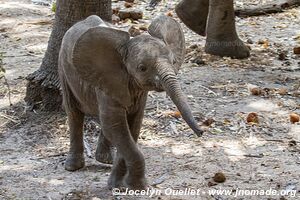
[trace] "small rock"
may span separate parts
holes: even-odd
[[[294,50],[294,54],[300,54],[300,46],[298,47],[294,47],[293,52]]]
[[[213,178],[214,181],[218,183],[222,183],[226,181],[226,178],[224,174],[225,173],[219,172],[218,173],[217,172]]]

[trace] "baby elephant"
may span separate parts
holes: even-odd
[[[201,137],[202,131],[197,124],[188,105],[187,100],[180,87],[176,75],[184,59],[185,51],[185,45],[184,36],[180,26],[176,21],[169,17],[161,16],[155,19],[149,27],[149,33],[131,38],[128,33],[118,29],[103,21],[97,16],[91,16],[86,19],[77,23],[67,31],[63,39],[59,57],[59,72],[62,88],[65,109],[68,116],[70,135],[70,150],[65,165],[66,170],[73,171],[84,167],[83,127],[84,115],[90,115],[99,116],[102,130],[95,156],[100,160],[108,154],[107,147],[111,143],[117,150],[111,175],[108,183],[110,187],[126,187],[132,189],[141,189],[146,187],[145,170],[145,162],[142,154],[136,145],[142,122],[148,91],[166,91],[181,113],[183,118],[195,133]]]

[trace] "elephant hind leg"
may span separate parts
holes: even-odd
[[[84,114],[79,112],[69,112],[68,115],[68,119],[70,135],[70,148],[65,164],[65,169],[69,171],[74,171],[84,167],[85,163],[84,159],[83,134],[83,128]]]
[[[68,117],[68,121],[70,136],[70,147],[69,152],[67,158],[65,162],[65,169],[69,171],[74,171],[84,167],[85,162],[84,159],[83,133],[84,113],[81,112],[78,108],[77,102],[66,82],[64,78],[62,76],[61,79],[61,83],[63,94],[63,101],[64,107]]]

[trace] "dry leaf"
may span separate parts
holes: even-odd
[[[213,178],[214,181],[218,183],[222,183],[226,181],[226,176],[223,174],[225,173],[219,172],[215,174]]]
[[[300,118],[300,116],[298,114],[294,113],[290,114],[290,122],[294,124],[295,123],[299,122]]]
[[[215,120],[211,118],[209,118],[207,119],[203,122],[204,127],[205,126],[209,126],[215,122]]]
[[[281,88],[278,90],[278,94],[282,95],[286,95],[288,92],[289,91],[285,88]]]
[[[177,110],[178,111],[170,111],[165,113],[166,116],[172,116],[170,117],[180,118],[181,117],[181,113]]]
[[[249,113],[246,119],[247,123],[251,123],[258,124],[259,123],[258,114],[253,112],[251,113]]]
[[[172,11],[168,11],[170,12],[166,12],[165,15],[171,17],[173,17],[173,15]]]
[[[257,87],[253,88],[251,88],[250,91],[252,95],[254,95],[258,96],[262,94],[262,89],[261,89]]]
[[[300,47],[294,47],[293,52],[294,50],[294,54],[300,54]]]

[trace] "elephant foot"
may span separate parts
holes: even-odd
[[[108,180],[108,186],[110,189],[117,188],[122,188],[124,187],[123,178],[125,177],[121,176],[117,176],[113,174],[111,174]]]
[[[127,188],[134,190],[145,190],[147,187],[148,186],[147,181],[145,177],[138,177],[140,178],[131,177],[127,175],[124,179],[124,187]]]
[[[68,171],[75,171],[84,167],[85,163],[83,154],[82,153],[78,154],[70,153],[69,154],[65,162],[65,169]]]
[[[104,148],[103,146],[99,145],[98,144],[95,155],[95,159],[99,162],[107,164],[112,164],[113,162],[114,154],[114,150],[111,148]]]
[[[187,0],[183,0],[176,6],[175,10],[177,14],[177,15],[186,26],[193,31],[198,34],[204,36],[206,35],[206,26],[209,7],[209,1],[207,0],[195,0],[191,1]]]
[[[236,39],[235,39],[228,41],[211,40],[207,39],[205,47],[205,52],[211,54],[220,56],[224,56],[234,58],[240,59],[249,57],[250,55],[250,49],[238,38]]]

